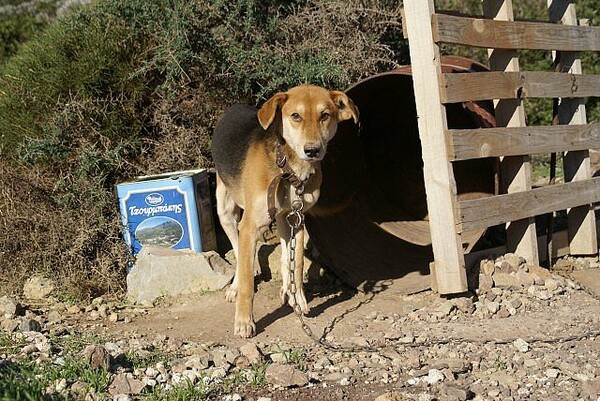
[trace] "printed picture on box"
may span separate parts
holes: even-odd
[[[145,246],[149,245],[165,247],[169,248],[174,246],[182,239],[184,232],[183,228],[179,222],[172,218],[164,216],[157,216],[145,220],[139,224],[135,232],[135,237],[139,243]]]

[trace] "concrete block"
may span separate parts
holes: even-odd
[[[202,291],[213,291],[223,289],[232,279],[236,269],[228,263],[213,251],[199,253],[175,250],[149,246],[144,246],[137,256],[137,261],[127,276],[128,297],[135,301],[151,301],[161,296],[171,296]]]

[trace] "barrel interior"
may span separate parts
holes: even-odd
[[[379,281],[401,277],[409,272],[420,271],[426,275],[432,256],[425,189],[423,175],[422,149],[417,126],[417,116],[410,73],[405,70],[382,74],[363,80],[346,91],[360,109],[360,125],[349,122],[340,123],[337,135],[330,143],[327,156],[323,163],[323,181],[320,200],[307,217],[307,227],[316,248],[334,270],[344,281],[358,288],[367,289]],[[492,158],[453,162],[454,171],[459,199],[489,196],[497,192],[497,160]],[[461,103],[446,108],[449,128],[476,128],[481,126],[481,116]],[[467,251],[475,246],[485,231],[465,232],[462,236],[464,246]]]

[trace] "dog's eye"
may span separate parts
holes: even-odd
[[[330,117],[330,114],[326,112],[322,113],[320,117],[320,121],[325,122],[323,121],[327,121]]]
[[[293,121],[298,122],[302,121],[302,118],[299,113],[294,112],[294,113],[290,114],[292,115],[290,116]]]

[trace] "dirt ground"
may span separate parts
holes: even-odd
[[[402,332],[425,338],[426,342],[478,344],[510,344],[519,338],[534,343],[556,342],[563,343],[563,339],[581,337],[572,341],[572,350],[582,347],[593,355],[600,355],[600,341],[590,341],[600,327],[597,318],[600,314],[600,269],[572,273],[572,278],[582,284],[584,288],[569,295],[537,305],[526,312],[502,319],[476,319],[464,316],[438,321],[404,319],[416,310],[434,310],[447,301],[429,289],[429,276],[414,272],[396,280],[388,280],[377,293],[362,293],[333,281],[329,276],[306,285],[310,311],[305,320],[318,338],[327,332],[327,341],[348,346],[359,343],[358,338],[375,345],[386,343],[384,339],[390,329],[390,319],[404,321]],[[235,347],[251,342],[261,345],[284,343],[315,350],[319,349],[302,329],[300,322],[289,307],[280,305],[279,293],[280,281],[276,279],[264,280],[258,278],[254,310],[258,336],[250,340],[233,337],[233,321],[234,305],[225,301],[224,291],[202,294],[195,294],[162,300],[144,316],[140,316],[128,323],[119,323],[106,328],[111,336],[118,338],[145,335],[150,338],[158,334],[188,342]],[[241,390],[244,400],[254,400],[261,396],[269,397],[273,400],[372,400],[385,392],[406,390],[406,381],[364,383],[361,379],[350,385],[320,383],[306,387],[274,390]],[[387,316],[389,319],[378,319],[373,316]],[[511,399],[530,399],[515,397]]]
[[[232,345],[243,345],[247,340],[234,337],[233,332],[234,304],[225,300],[224,292],[220,291],[201,295],[195,294],[164,300],[147,315],[123,328],[126,331],[135,330],[140,332],[159,333],[176,338],[199,342],[226,342]],[[337,320],[331,331],[332,335],[341,335],[353,329],[356,319],[375,311],[386,314],[401,313],[409,298],[417,307],[432,302],[428,298],[429,276],[421,276],[416,274],[410,278],[411,287],[415,293],[425,292],[417,297],[407,296],[411,292],[402,291],[401,281],[394,282],[390,280],[389,287],[377,293],[363,293],[338,284],[328,289],[319,289],[307,284],[307,298],[310,310],[306,320],[316,333],[321,333],[332,321]],[[281,304],[279,293],[281,281],[276,278],[269,281],[257,281],[254,309],[257,331],[256,341],[270,342],[282,339],[303,344],[312,342],[300,327],[297,317],[289,306]]]
[[[338,291],[325,293],[311,293],[308,285],[310,311],[305,320],[313,332],[319,336],[327,329],[328,337],[342,339],[350,334],[371,339],[382,333],[384,328],[377,325],[364,325],[365,317],[378,313],[384,315],[406,315],[412,310],[443,303],[444,299],[427,289],[414,294],[406,294],[392,289],[370,294],[357,292],[347,287],[340,287]],[[130,323],[112,327],[116,335],[134,332],[150,335],[162,334],[171,338],[202,343],[220,343],[238,347],[249,341],[233,336],[233,324],[234,304],[226,302],[223,291],[201,295],[196,294],[167,299],[160,303],[147,314]],[[415,326],[437,338],[460,338],[470,340],[532,338],[540,334],[540,328],[549,336],[567,333],[580,334],[588,327],[572,328],[574,314],[585,316],[600,314],[600,304],[583,291],[574,295],[560,308],[554,306],[521,316],[514,316],[507,320],[487,320],[479,322],[478,327],[474,328],[471,321],[458,320],[441,324],[429,324],[425,321]],[[258,334],[251,340],[264,343],[282,341],[311,345],[312,341],[302,329],[300,322],[289,306],[280,304],[279,292],[280,282],[273,280],[258,283],[254,310]]]

